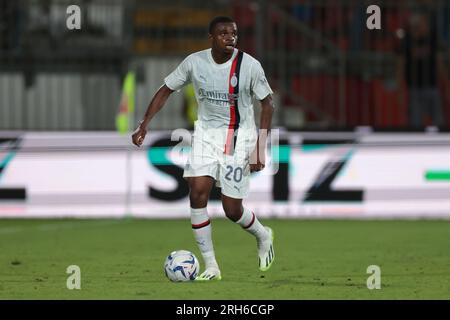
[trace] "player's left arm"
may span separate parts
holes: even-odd
[[[264,99],[260,101],[261,105],[260,126],[256,147],[251,157],[250,166],[250,171],[255,172],[263,170],[265,166],[265,157],[267,142],[267,138],[270,132],[273,112],[273,102],[272,97],[269,93]]]

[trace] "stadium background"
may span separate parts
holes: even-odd
[[[355,0],[287,1],[250,1],[224,0],[208,1],[43,0],[0,1],[0,218],[0,231],[2,254],[1,298],[100,298],[187,298],[183,290],[165,287],[159,261],[171,250],[183,246],[197,252],[188,225],[188,189],[181,176],[184,152],[170,148],[179,142],[170,140],[174,129],[191,128],[188,90],[173,95],[151,123],[144,149],[133,148],[130,135],[165,76],[189,53],[207,48],[207,24],[216,15],[230,15],[236,20],[239,32],[238,47],[260,60],[275,94],[274,128],[279,139],[270,148],[270,167],[252,178],[250,195],[247,204],[265,220],[278,226],[281,234],[279,259],[280,279],[266,279],[279,295],[264,294],[267,283],[255,285],[254,291],[230,288],[210,296],[204,288],[198,288],[198,298],[375,298],[449,298],[448,235],[450,204],[450,106],[448,82],[439,80],[434,87],[441,100],[442,113],[436,118],[425,116],[420,126],[408,119],[411,88],[398,81],[398,58],[406,55],[403,44],[411,22],[419,12],[428,19],[430,50],[443,56],[446,69],[441,71],[448,76],[450,63],[450,6],[448,1],[359,1]],[[163,293],[157,294],[127,286],[125,291],[109,290],[98,261],[92,273],[92,288],[77,295],[63,290],[66,276],[59,271],[68,260],[62,246],[86,263],[100,256],[113,263],[110,279],[131,273],[148,275]],[[373,263],[387,266],[396,280],[388,280],[387,289],[375,297],[365,287],[365,268]],[[238,230],[217,219],[218,251],[233,261],[235,250],[226,246],[228,232],[234,234]],[[373,3],[381,7],[381,30],[368,30],[366,8]],[[66,7],[75,4],[81,8],[81,30],[68,30]],[[296,278],[289,268],[283,270],[283,261],[298,261],[303,265],[310,259],[301,273],[304,279],[283,282],[287,276]],[[108,257],[108,252],[129,248],[139,267]],[[336,244],[354,251],[352,269],[336,256]],[[216,189],[211,196],[210,215],[224,217]],[[314,254],[318,249],[335,260],[327,267]],[[36,260],[39,253],[47,263],[24,271],[27,262]],[[117,230],[127,230],[123,243],[116,243]],[[357,221],[334,222],[327,218],[349,218]],[[409,282],[414,275],[424,283],[415,286]],[[232,272],[231,282],[237,284],[242,276]],[[399,261],[409,261],[411,277]],[[314,265],[321,264],[323,275],[317,277]],[[162,257],[150,263],[147,258],[154,254]],[[77,248],[69,236],[82,240]],[[55,252],[56,262],[52,264],[49,252]],[[243,262],[251,246],[239,256]],[[163,219],[141,221],[138,217]],[[403,256],[406,247],[413,256]],[[306,218],[321,218],[326,220],[310,221]],[[324,239],[315,242],[317,233]],[[83,256],[81,248],[91,252]],[[62,247],[54,246],[57,238]],[[172,239],[161,242],[169,234]]]

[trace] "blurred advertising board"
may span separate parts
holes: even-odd
[[[273,132],[278,141],[273,140],[268,151],[268,159],[265,171],[252,174],[250,182],[250,195],[243,203],[263,217],[297,218],[450,218],[450,133],[436,133],[308,132]],[[185,130],[174,134],[168,131],[149,132],[141,149],[132,145],[130,137],[113,132],[0,132],[0,217],[74,217],[87,218],[110,217],[189,218],[188,186],[182,175],[190,144],[190,133]],[[224,217],[220,199],[220,188],[212,191],[208,210],[213,217]]]

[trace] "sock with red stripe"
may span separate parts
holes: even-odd
[[[197,244],[205,262],[205,269],[210,267],[214,267],[218,268],[218,265],[216,261],[213,247],[212,238],[212,230],[210,220],[207,211],[207,207],[203,208],[199,208],[197,209],[191,208],[191,221],[192,227]]]
[[[262,224],[260,223],[255,214],[246,208],[244,206],[243,211],[243,213],[241,217],[236,223],[238,223],[243,229],[252,234],[256,237],[259,242],[262,241],[267,240],[269,236],[269,234]]]

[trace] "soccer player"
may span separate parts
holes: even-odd
[[[141,146],[147,132],[146,128],[153,117],[164,105],[168,96],[189,83],[193,84],[198,105],[198,119],[195,123],[192,141],[192,149],[184,171],[190,190],[190,213],[193,232],[204,260],[206,269],[196,280],[221,280],[221,273],[215,257],[211,233],[211,225],[207,210],[209,195],[214,183],[221,188],[222,203],[226,216],[256,237],[260,271],[267,271],[274,261],[273,232],[271,228],[263,226],[252,211],[242,205],[242,201],[248,194],[250,173],[263,170],[265,166],[265,153],[267,134],[270,129],[273,110],[272,92],[260,63],[254,58],[236,48],[238,38],[236,24],[231,18],[220,16],[213,19],[209,25],[209,37],[211,48],[191,54],[170,74],[164,79],[164,83],[154,96],[148,107],[144,117],[131,137],[134,145]],[[258,134],[255,123],[252,101],[253,96],[260,101],[261,107],[260,129]]]

